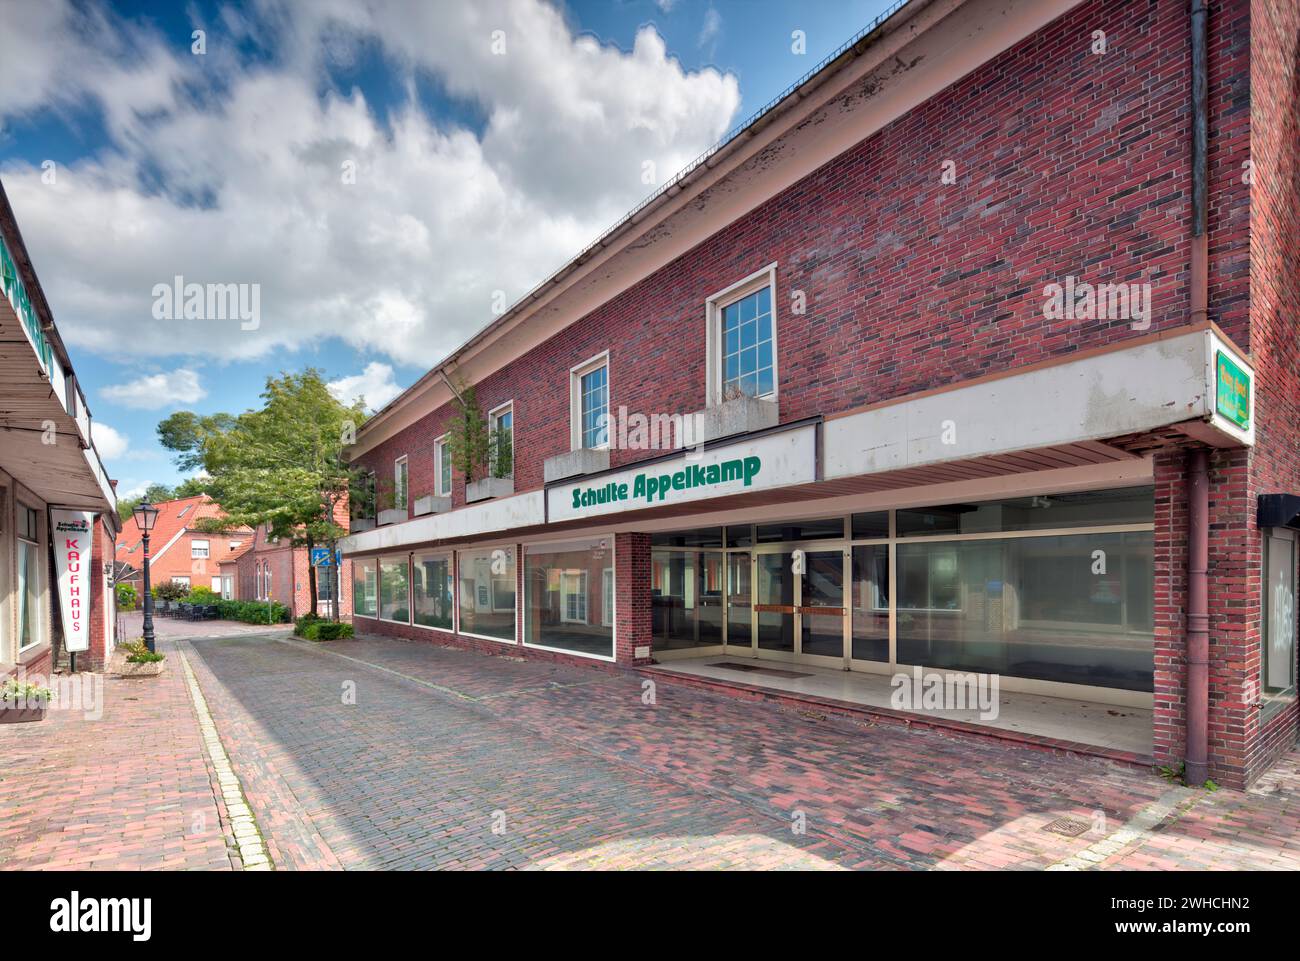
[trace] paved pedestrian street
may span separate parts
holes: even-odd
[[[239,868],[260,842],[275,869],[581,868],[899,869],[1300,868],[1300,754],[1293,752],[1251,792],[1190,790],[1136,768],[892,724],[864,724],[730,698],[633,674],[584,669],[377,638],[311,644],[279,633],[166,640],[168,671],[158,680],[107,680],[102,721],[54,710],[44,723],[0,726],[0,868],[65,867]],[[200,730],[206,714],[219,736],[216,764]],[[187,688],[184,658],[201,692],[200,706]],[[243,816],[240,791],[257,830]]]

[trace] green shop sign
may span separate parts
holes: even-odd
[[[572,491],[572,508],[576,510],[632,500],[648,503],[662,502],[674,491],[685,491],[736,482],[748,488],[762,469],[761,457],[749,456],[709,465],[689,465],[675,472],[658,474],[651,472],[638,473],[630,482],[610,482],[596,487],[575,487]]]
[[[1243,430],[1248,430],[1250,425],[1250,374],[1232,360],[1225,351],[1216,351],[1216,412]]]
[[[50,371],[52,362],[52,349],[42,330],[37,313],[31,302],[19,276],[19,272],[6,243],[0,236],[0,282],[3,286],[5,295],[27,332],[45,371]]]

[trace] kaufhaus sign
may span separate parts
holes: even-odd
[[[547,490],[547,515],[551,522],[588,518],[806,483],[816,481],[816,425],[810,424],[798,428],[767,434],[748,441],[700,451],[690,449],[677,456],[594,478],[557,484]]]
[[[92,532],[96,514],[91,512],[51,509],[50,514],[53,551],[57,576],[66,650],[70,652],[88,651],[91,605],[91,586],[90,581]]]

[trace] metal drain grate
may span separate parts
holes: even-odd
[[[1060,817],[1045,825],[1043,830],[1068,837],[1078,837],[1087,832],[1091,827],[1090,822],[1070,817]]]

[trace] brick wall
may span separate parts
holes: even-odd
[[[705,407],[705,299],[774,260],[779,263],[776,300],[782,421],[833,412],[1136,336],[1128,322],[1044,319],[1042,288],[1071,274],[1090,281],[1145,281],[1153,284],[1152,330],[1184,325],[1188,318],[1188,52],[1186,4],[1180,1],[1086,3],[895,122],[476,386],[482,410],[515,400],[515,491],[541,487],[543,460],[569,449],[569,368],[606,349],[610,350],[610,409],[684,414]],[[1248,41],[1230,30],[1249,14],[1245,0],[1216,4],[1212,65],[1212,317],[1241,343],[1248,338],[1248,195],[1238,176],[1249,135]],[[411,499],[433,492],[433,439],[446,430],[452,411],[444,407],[366,454],[361,461],[390,483],[395,458],[408,455]],[[1108,53],[1090,53],[1091,32],[1106,30]],[[791,314],[791,295],[796,289],[807,295],[807,315]],[[941,165],[954,161],[959,182],[940,183]],[[644,454],[613,451],[614,466]],[[455,478],[454,505],[463,505],[463,479]]]

